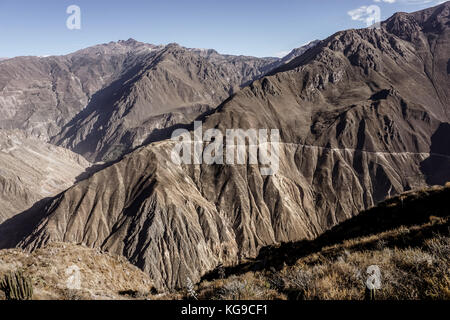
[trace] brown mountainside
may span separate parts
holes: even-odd
[[[422,187],[449,172],[448,115],[450,79],[447,67],[450,49],[449,24],[450,6],[448,2],[437,7],[413,14],[397,14],[385,22],[380,30],[368,29],[338,32],[310,51],[236,93],[205,119],[205,128],[279,128],[281,133],[280,170],[274,176],[262,176],[257,166],[208,165],[178,166],[169,161],[174,142],[161,141],[139,149],[126,156],[122,160],[74,186],[49,202],[43,211],[32,218],[40,221],[32,228],[8,237],[8,231],[27,220],[26,214],[14,218],[0,227],[0,246],[18,245],[32,250],[53,241],[82,243],[125,255],[130,261],[148,273],[159,289],[181,287],[188,276],[195,281],[221,263],[230,265],[248,257],[256,257],[260,248],[271,244],[315,238],[330,228],[393,194]]]
[[[84,49],[65,56],[37,57],[20,57],[2,61],[0,65],[0,129],[21,129],[48,142],[69,148],[92,161],[105,161],[114,160],[140,145],[165,138],[164,129],[178,124],[187,124],[197,117],[213,108],[242,86],[258,78],[286,62],[280,58],[259,58],[242,56],[222,55],[213,50],[190,49],[174,44],[155,46],[130,39],[126,41],[113,42]],[[294,56],[303,53],[307,48],[298,48]]]

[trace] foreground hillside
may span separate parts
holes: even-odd
[[[7,250],[0,250],[0,279],[9,272],[23,271],[23,275],[30,278],[33,286],[33,300],[49,300],[96,300],[144,298],[150,294],[152,287],[152,283],[149,277],[122,257],[116,256],[96,250],[90,249],[82,246],[64,243],[53,243],[43,248],[38,250],[31,254],[17,249]],[[0,290],[0,300],[5,297]]]
[[[376,299],[443,299],[450,300],[450,211],[449,207],[450,183],[444,188],[435,188],[409,193],[390,199],[376,207],[334,228],[316,240],[285,244],[264,249],[257,259],[233,268],[220,268],[210,274],[195,288],[199,299],[279,299],[324,300],[349,299],[356,300],[365,298],[365,283],[368,277],[367,268],[372,265],[377,265],[381,272],[381,287],[375,294]]]

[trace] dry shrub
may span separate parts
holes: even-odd
[[[275,299],[285,297],[289,299],[310,300],[360,300],[365,298],[365,282],[369,275],[365,272],[370,265],[378,265],[381,272],[381,289],[376,291],[376,299],[388,300],[450,299],[449,249],[450,237],[436,234],[430,239],[424,240],[422,246],[411,248],[387,248],[388,242],[381,238],[377,239],[371,236],[373,244],[370,250],[359,250],[351,249],[350,245],[354,248],[359,248],[359,242],[368,243],[367,239],[360,239],[345,243],[350,247],[339,247],[327,248],[323,251],[300,259],[295,266],[285,268],[280,272],[256,273],[252,275],[233,276],[220,282],[209,283],[207,287],[214,292],[217,299],[268,299],[269,296]],[[390,233],[400,237],[411,232],[405,228],[401,228]]]
[[[285,299],[285,296],[272,288],[267,278],[258,273],[257,277],[250,273],[240,276],[233,276],[227,279],[219,280],[212,282],[205,282],[200,284],[199,289],[199,299],[226,300],[280,300]]]

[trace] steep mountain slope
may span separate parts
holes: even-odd
[[[260,75],[265,70],[263,66],[270,63],[274,59],[260,60],[253,58],[225,57],[218,59],[216,54],[204,55],[202,51],[187,49],[175,44],[171,44],[143,59],[139,68],[97,94],[84,111],[72,120],[52,141],[56,144],[64,146],[95,161],[112,160],[147,141],[155,129],[161,129],[178,124],[189,123],[198,116],[216,106],[242,85]]]
[[[93,161],[105,161],[114,160],[126,153],[142,145],[170,137],[168,128],[190,124],[193,120],[214,108],[244,85],[274,69],[284,64],[289,60],[270,58],[259,59],[252,57],[224,55],[218,54],[215,50],[189,49],[171,43],[153,56],[146,57],[139,70],[100,92],[87,108],[62,129],[61,133],[54,137],[52,142],[69,148]],[[316,44],[316,42],[292,51],[289,57],[299,56]]]
[[[124,73],[136,66],[136,58],[156,48],[151,45],[146,45],[137,43],[120,42],[96,46],[65,56],[39,57],[18,57],[0,62],[0,129],[20,129],[33,134],[47,141],[59,132],[62,126],[66,124],[85,107],[96,92],[117,79]]]
[[[448,117],[450,77],[444,65],[449,60],[450,44],[449,24],[450,2],[418,13],[396,15],[384,23],[382,29],[349,30],[337,33],[304,54],[236,93],[211,114],[204,117],[204,128],[230,129],[234,128],[279,129],[281,134],[279,171],[274,176],[263,176],[257,165],[176,165],[170,160],[175,141],[161,141],[139,149],[48,202],[42,213],[29,216],[40,222],[29,222],[30,230],[17,228],[27,220],[26,214],[0,227],[0,246],[19,246],[32,250],[52,241],[76,242],[122,254],[150,275],[159,289],[182,287],[188,275],[194,281],[219,264],[232,265],[248,257],[255,257],[261,247],[276,243],[315,238],[330,228],[391,195],[427,185],[429,179],[442,174],[439,168],[424,171],[423,164],[437,156],[447,165],[449,146],[444,134]],[[399,16],[412,23],[403,23]]]
[[[41,199],[54,196],[73,185],[77,177],[85,171],[90,165],[84,158],[68,150],[48,144],[36,138],[28,136],[18,130],[10,131],[0,130],[0,223],[25,210]]]
[[[277,298],[309,300],[360,300],[365,298],[368,266],[379,266],[382,286],[375,293],[376,300],[445,300],[450,299],[450,260],[450,212],[449,208],[450,182],[444,187],[434,187],[406,193],[389,199],[375,207],[333,228],[315,240],[290,243],[263,248],[256,259],[228,269],[220,268],[204,277],[204,281],[198,285],[198,299],[270,299]]]
[[[93,161],[104,161],[113,160],[142,144],[161,139],[161,131],[168,127],[188,123],[217,105],[242,86],[285,63],[282,59],[222,55],[213,50],[188,49],[175,44],[155,46],[130,39],[91,47],[66,56],[39,57],[21,57],[2,61],[0,65],[0,129],[21,129],[48,142],[69,148]],[[300,54],[305,50],[299,49],[293,54]]]

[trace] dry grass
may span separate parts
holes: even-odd
[[[204,281],[198,285],[198,294],[201,299],[251,300],[256,299],[330,300],[359,300],[364,299],[368,275],[366,271],[369,266],[378,265],[381,271],[381,289],[376,291],[376,299],[387,300],[450,299],[450,266],[449,261],[450,251],[449,222],[448,218],[440,218],[439,221],[433,221],[420,226],[404,227],[374,235],[345,241],[340,244],[324,248],[320,251],[301,258],[292,266],[286,266],[280,270],[264,270],[213,281]],[[410,247],[405,241],[415,244]],[[442,233],[437,234],[432,230],[438,230]]]
[[[5,250],[0,250],[0,278],[8,271],[22,270],[26,276],[30,276],[33,282],[34,292],[33,299],[69,300],[116,299],[142,299],[148,296],[152,288],[152,283],[148,275],[129,263],[124,257],[115,256],[82,246],[63,243],[53,243],[45,248],[29,253],[17,249]],[[69,275],[67,269],[72,266],[78,266],[80,276],[80,287],[76,289],[70,289],[67,284]],[[1,294],[0,299],[5,297]]]

